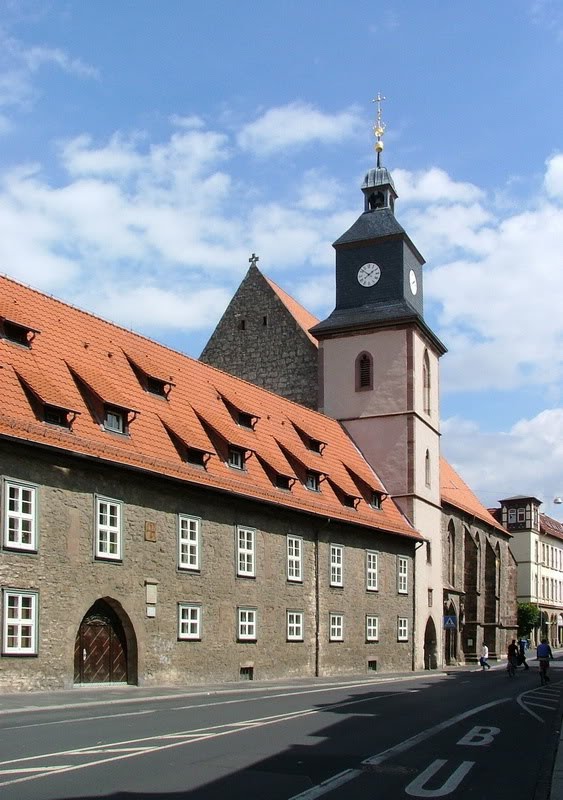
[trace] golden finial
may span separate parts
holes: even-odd
[[[376,123],[373,128],[374,134],[376,138],[375,149],[377,156],[377,167],[380,168],[380,155],[384,148],[382,138],[384,134],[386,126],[382,121],[382,114],[381,103],[386,100],[386,97],[381,95],[379,91],[377,96],[372,102],[377,103],[377,116]]]

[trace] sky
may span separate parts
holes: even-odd
[[[425,320],[449,349],[441,363],[442,451],[487,506],[516,493],[541,498],[543,512],[563,520],[563,506],[552,502],[563,490],[563,0],[424,0],[298,0],[205,0],[95,0],[0,0],[0,272],[197,358],[256,253],[260,269],[322,320],[334,308],[334,251],[331,245],[364,210],[360,182],[375,162],[373,131],[376,92],[384,94],[385,149],[382,162],[391,170],[399,196],[395,214],[424,257]]]

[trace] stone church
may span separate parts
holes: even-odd
[[[421,668],[476,660],[484,641],[494,657],[506,652],[506,644],[516,633],[516,565],[508,545],[512,536],[489,512],[440,453],[439,360],[447,350],[425,322],[423,312],[423,258],[394,215],[397,196],[391,173],[380,165],[368,172],[361,188],[364,196],[363,213],[334,244],[336,255],[336,306],[328,318],[321,322],[258,270],[256,257],[200,357],[204,361],[337,419],[381,478],[390,496],[425,540],[416,549],[415,667]]]

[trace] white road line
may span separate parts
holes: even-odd
[[[46,771],[59,769],[63,766],[69,766],[67,765],[57,765],[59,766],[48,767],[50,766],[36,767],[29,767],[25,768],[4,770],[0,770],[0,775],[19,774],[23,773],[38,772],[46,772]]]
[[[531,707],[530,706],[549,710],[553,710],[556,706],[557,704],[553,705],[549,705],[535,701],[531,701],[529,699],[526,703],[527,707]]]
[[[91,716],[79,718],[52,721],[26,724],[16,726],[4,727],[0,730],[4,731],[17,729],[18,730],[25,728],[59,725],[63,724],[65,725],[81,722],[91,722],[106,719],[110,719],[133,716],[146,715],[155,713],[155,709],[151,709],[147,710],[130,712],[125,712],[117,714],[112,714],[96,716]]]
[[[397,745],[362,761],[362,766],[376,766],[393,757],[410,749],[423,741],[469,717],[502,703],[509,702],[511,698],[504,698],[474,708],[453,717],[426,730],[421,732]],[[362,770],[350,769],[326,780],[322,783],[288,799],[290,800],[313,800],[358,777]]]

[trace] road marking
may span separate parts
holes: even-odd
[[[544,724],[545,720],[540,716],[531,710],[530,706],[547,708],[549,710],[554,710],[559,701],[560,690],[553,687],[544,687],[540,686],[521,693],[516,699],[521,708],[538,721]],[[552,695],[554,704],[553,707],[547,706],[543,706],[537,701],[549,702],[550,698],[545,695]],[[559,681],[556,685],[560,685]]]
[[[24,728],[58,725],[64,724],[65,726],[72,723],[83,722],[89,722],[107,719],[111,719],[132,716],[146,715],[155,713],[156,709],[150,709],[148,710],[104,715],[52,721],[46,722],[32,723],[15,726],[3,727],[1,731],[14,730],[20,730]]]
[[[503,698],[471,709],[423,731],[408,739],[380,753],[362,761],[362,767],[372,767],[377,766],[389,759],[410,749],[423,741],[469,717],[502,703],[509,702],[512,698]],[[352,780],[356,779],[362,772],[362,770],[350,769],[332,777],[320,784],[290,798],[289,800],[313,800]],[[336,785],[331,782],[337,781]]]
[[[156,735],[118,742],[110,742],[105,745],[97,744],[93,746],[73,750],[48,753],[0,762],[0,767],[10,764],[21,764],[46,759],[52,759],[73,756],[84,757],[115,752],[120,754],[79,764],[46,766],[38,773],[36,767],[21,767],[20,772],[29,773],[24,777],[0,782],[0,787],[29,781],[121,760],[196,743],[211,738],[216,738],[257,728],[321,713],[360,703],[369,702],[398,694],[394,692],[375,697],[371,696],[348,700],[320,707],[313,707],[293,712],[289,712],[238,722],[226,723],[196,730]],[[143,742],[157,742],[153,745],[138,746]],[[171,737],[177,741],[170,742]]]
[[[405,788],[405,792],[411,796],[418,797],[442,797],[450,793],[456,789],[475,763],[471,761],[463,761],[441,786],[434,789],[423,789],[424,785],[447,763],[447,760],[441,759],[436,759],[410,783]]]

